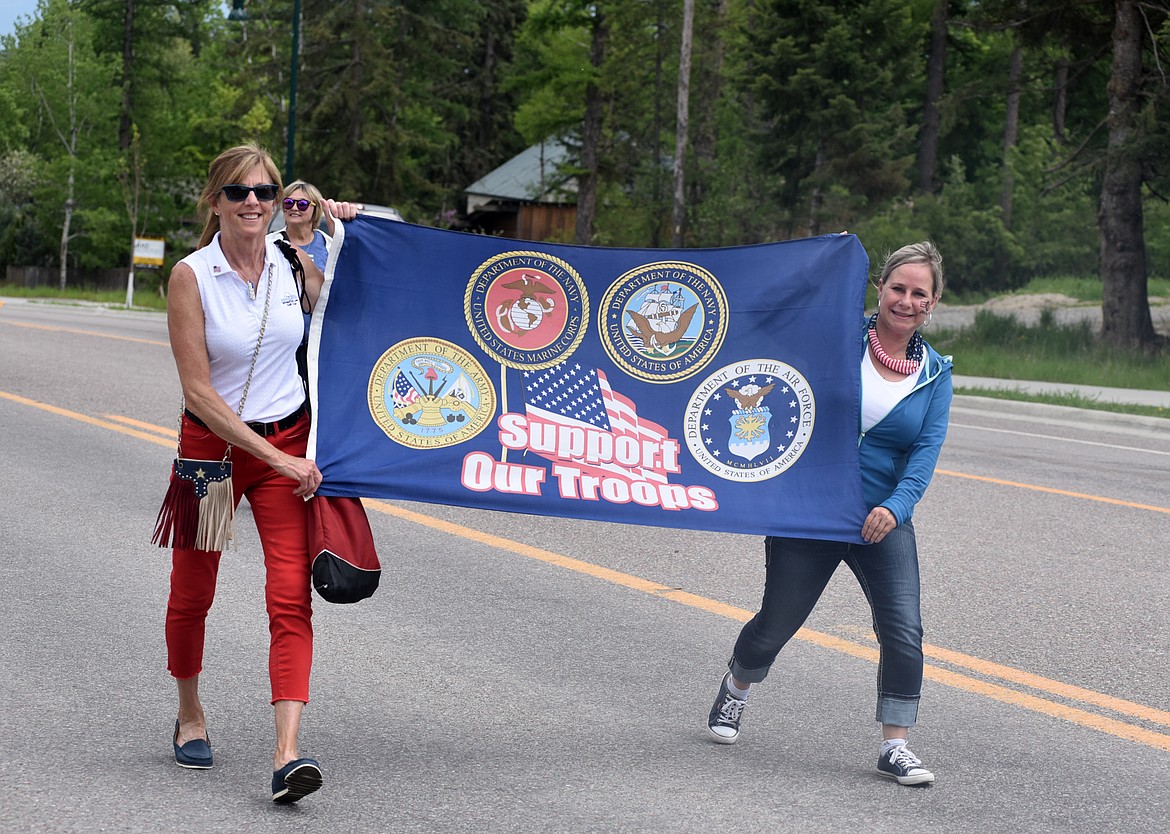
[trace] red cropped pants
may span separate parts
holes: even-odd
[[[307,703],[312,656],[311,585],[306,502],[293,493],[295,484],[249,453],[232,448],[234,500],[237,507],[245,495],[251,507],[263,549],[266,572],[265,594],[270,634],[269,667],[272,701],[293,700]],[[174,548],[166,622],[166,638],[169,672],[177,679],[191,678],[202,671],[206,617],[214,598],[220,553]],[[213,460],[222,458],[227,444],[213,433],[183,417],[182,430],[182,457]],[[310,421],[304,415],[294,426],[267,438],[275,447],[293,456],[305,455]]]

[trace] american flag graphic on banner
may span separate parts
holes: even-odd
[[[411,384],[401,372],[398,372],[394,381],[392,395],[393,402],[398,406],[408,406],[415,401],[419,397],[419,393]]]
[[[543,371],[531,371],[523,373],[525,406],[530,426],[547,427],[551,434],[559,427],[571,427],[609,433],[615,441],[622,437],[631,438],[641,445],[642,441],[660,442],[669,438],[667,430],[657,422],[638,417],[636,403],[612,389],[604,372],[566,361]],[[583,467],[630,480],[667,482],[667,471],[664,467],[624,466],[614,462],[586,465],[581,457],[572,460]],[[544,454],[537,452],[550,460],[562,460],[556,453]]]

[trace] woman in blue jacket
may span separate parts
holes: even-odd
[[[947,430],[952,392],[950,357],[941,357],[918,334],[941,297],[943,286],[942,257],[929,241],[905,246],[887,257],[878,282],[878,309],[865,326],[861,376],[861,420],[859,446],[863,494],[869,511],[859,534],[866,544],[772,537],[765,541],[766,579],[761,610],[742,629],[707,724],[715,741],[729,745],[737,740],[750,685],[763,680],[781,649],[805,622],[840,562],[844,561],[857,578],[869,602],[880,649],[877,716],[884,732],[877,771],[903,785],[929,785],[935,777],[907,747],[907,733],[916,721],[923,671],[919,573],[912,512],[930,482]]]

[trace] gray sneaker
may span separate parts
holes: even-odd
[[[727,688],[727,677],[726,674],[721,682],[720,690],[709,715],[708,728],[715,742],[723,744],[734,744],[738,739],[741,716],[747,704],[745,699],[736,698]]]
[[[899,784],[908,786],[919,785],[928,785],[934,781],[934,774],[923,766],[921,762],[906,746],[902,745],[892,748],[888,753],[879,756],[877,768],[879,775],[896,780]]]

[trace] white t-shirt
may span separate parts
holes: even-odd
[[[905,379],[897,381],[887,380],[881,376],[873,362],[870,352],[867,348],[863,353],[861,368],[861,424],[862,432],[867,432],[893,410],[900,401],[911,393],[919,377],[918,372],[908,375]]]
[[[271,241],[267,243],[266,262],[253,300],[247,283],[232,269],[222,251],[218,232],[212,242],[182,260],[195,272],[205,318],[205,336],[210,362],[211,384],[233,411],[238,410],[259,336],[269,281],[273,282],[265,331],[241,418],[246,422],[274,422],[294,412],[304,402],[304,389],[296,367],[295,350],[302,340],[304,324],[296,285],[288,262]]]

